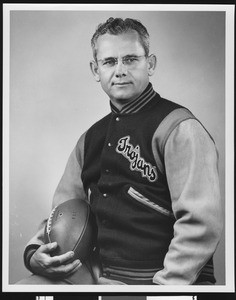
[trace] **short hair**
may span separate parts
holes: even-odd
[[[96,30],[91,40],[91,44],[94,58],[96,60],[97,53],[96,44],[98,37],[107,33],[113,35],[118,35],[127,32],[131,30],[135,30],[138,34],[139,36],[139,40],[144,49],[146,57],[147,56],[149,55],[149,34],[146,28],[139,20],[128,18],[124,19],[120,18],[116,18],[110,17],[107,21],[98,25]]]

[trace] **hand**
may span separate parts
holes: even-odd
[[[50,254],[52,252],[57,248],[57,243],[53,242],[40,246],[33,255],[30,260],[30,264],[32,271],[36,274],[40,275],[54,279],[64,278],[68,276],[77,271],[81,264],[80,260],[77,259],[72,262],[70,261],[73,259],[74,253],[72,250],[64,254],[56,256],[51,257]]]
[[[97,284],[100,285],[126,285],[126,284],[120,281],[108,279],[103,277],[100,277],[98,280]]]

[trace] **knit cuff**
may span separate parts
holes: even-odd
[[[40,246],[41,245],[34,244],[30,244],[32,245],[27,246],[24,252],[24,264],[27,269],[31,272],[33,273],[33,271],[30,265],[30,260],[33,255]]]

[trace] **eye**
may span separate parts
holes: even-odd
[[[116,62],[115,59],[107,59],[109,60],[105,60],[103,63],[103,65],[110,66],[114,66]]]
[[[139,60],[138,59],[137,57],[126,57],[128,58],[124,58],[123,61],[125,64],[131,64]]]

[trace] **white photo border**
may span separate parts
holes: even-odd
[[[112,4],[16,4],[3,4],[3,107],[3,190],[3,226],[2,230],[3,244],[2,275],[2,288],[3,292],[55,292],[55,286],[23,285],[9,285],[8,281],[9,275],[9,170],[9,89],[10,39],[9,35],[10,25],[10,11],[15,10],[85,10],[102,11],[109,10],[130,11],[128,10],[146,11],[153,10],[164,11],[190,11],[194,10],[203,11],[225,11],[226,15],[226,99],[225,103],[226,107],[226,130],[225,134],[226,142],[226,170],[225,174],[226,199],[232,198],[234,194],[234,6],[230,5],[184,5],[134,4],[124,4],[120,5]],[[234,247],[234,215],[234,205],[233,201],[226,201],[226,216],[225,221],[226,243],[226,284],[222,286],[154,286],[148,286],[148,293],[177,292],[196,293],[194,292],[209,293],[216,293],[235,292],[234,256],[235,252]],[[85,292],[94,293],[112,293],[117,292],[122,293],[143,292],[147,292],[147,286],[135,286],[135,292],[132,286],[123,285],[111,286],[88,285],[72,286],[64,286],[56,285],[56,292],[75,292],[81,293]]]

